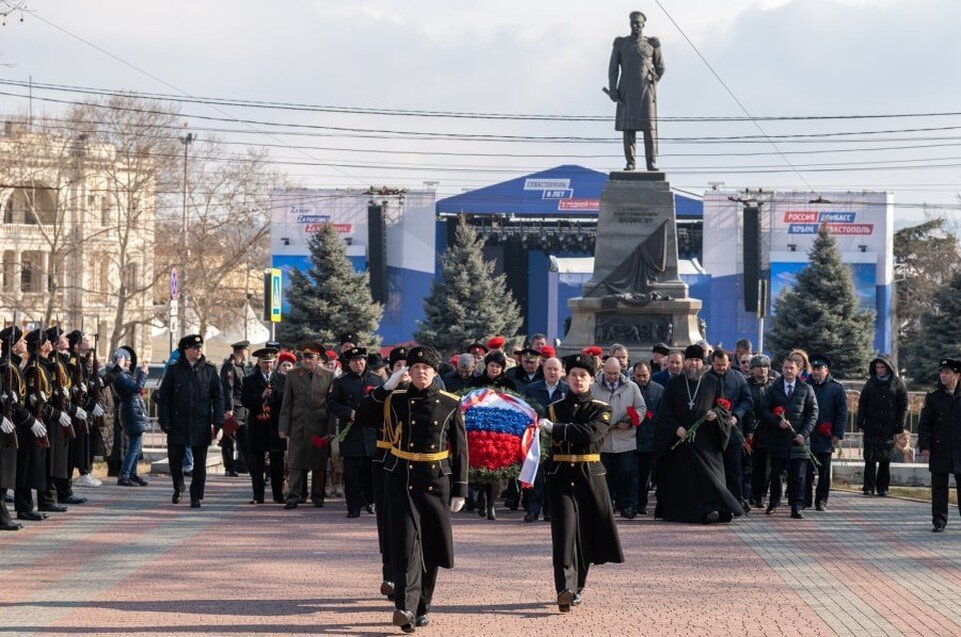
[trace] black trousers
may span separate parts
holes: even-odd
[[[818,477],[816,491],[814,484],[815,468],[814,463],[808,462],[806,472],[805,497],[804,502],[805,506],[810,506],[814,503],[819,502],[827,502],[831,484],[831,463],[833,454],[830,452],[823,452],[814,454],[819,463],[816,472]]]
[[[637,504],[638,510],[647,509],[649,497],[648,497],[651,480],[653,456],[652,452],[639,452],[637,454],[637,471],[638,481]]]
[[[516,510],[519,508],[521,496],[521,492],[519,483],[517,479],[509,479],[504,493],[505,497],[505,505],[511,510]]]
[[[739,439],[736,435],[732,435],[730,440],[724,452],[723,458],[725,477],[725,482],[729,492],[740,502],[746,501],[743,486],[742,449]]]
[[[617,453],[601,452],[601,460],[606,470],[606,479],[613,502],[615,510],[623,512],[637,510],[637,468],[636,451],[626,451]]]
[[[766,447],[754,447],[753,454],[751,481],[751,495],[753,500],[758,503],[763,502],[764,496],[770,482],[769,478],[770,474],[769,469],[769,449]]]
[[[48,477],[48,488],[45,490],[37,490],[37,503],[39,508],[43,508],[53,505],[58,501],[62,502],[74,494],[69,479],[61,478]]]
[[[0,522],[7,523],[12,523],[12,518],[10,513],[6,505],[5,499],[7,488],[0,488]]]
[[[204,495],[206,476],[206,464],[208,448],[206,445],[191,446],[194,462],[190,486],[190,500],[202,500]],[[183,472],[183,463],[186,446],[168,443],[168,458],[169,468],[175,492],[181,493],[186,490]]]
[[[785,458],[770,458],[771,469],[770,484],[770,502],[779,502],[782,496],[781,473],[786,469],[788,474],[787,493],[789,504],[793,507],[801,507],[803,503],[804,483],[806,472],[807,459],[795,458],[791,459]]]
[[[382,581],[392,581],[393,573],[390,556],[390,546],[388,526],[387,498],[385,496],[385,484],[386,471],[384,471],[383,463],[375,460],[371,464],[371,479],[376,519],[379,546],[382,562]]]
[[[544,518],[549,520],[550,514],[550,509],[546,495],[546,480],[544,472],[544,465],[540,464],[536,473],[534,481],[531,488],[524,491],[527,493],[527,502],[525,506],[525,511],[535,517],[539,516],[543,509]]]
[[[579,592],[584,588],[590,565],[583,556],[581,546],[582,538],[578,537],[577,503],[572,490],[562,488],[551,494],[552,504],[551,517],[552,559],[556,593],[566,590]],[[547,487],[551,486],[550,479]]]
[[[24,513],[32,511],[35,509],[32,491],[30,488],[17,487],[14,491],[14,507],[16,512],[20,513]]]
[[[932,520],[934,525],[941,526],[946,526],[948,519],[949,499],[948,495],[949,489],[949,473],[931,472],[932,494]],[[959,510],[961,510],[961,474],[954,474],[958,496]]]
[[[423,544],[423,538],[418,532],[424,518],[434,518],[445,515],[442,510],[449,506],[449,480],[443,480],[431,485],[435,488],[429,493],[409,491],[406,480],[389,474],[385,482],[385,498],[390,501],[388,505],[389,532],[391,559],[393,563],[394,600],[396,609],[412,611],[417,615],[425,615],[429,610],[436,582],[439,565],[434,557],[430,547]]]
[[[890,461],[884,461],[878,462],[870,461],[865,461],[863,485],[863,490],[872,493],[882,493],[888,491],[890,484]]]
[[[265,460],[269,455],[271,489],[274,501],[283,501],[284,457],[284,451],[272,451],[268,452],[249,450],[247,455],[248,465],[252,486],[254,500],[264,500],[265,488]]]
[[[344,479],[344,490],[348,513],[359,513],[363,507],[374,502],[371,467],[372,461],[372,456],[362,456],[360,457],[343,457],[344,467],[343,475]]]

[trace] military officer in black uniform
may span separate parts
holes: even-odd
[[[377,427],[376,447],[371,465],[373,493],[379,545],[382,561],[382,580],[380,592],[392,600],[394,592],[393,569],[390,558],[390,545],[388,529],[387,502],[384,496],[385,475],[384,462],[392,446],[389,425],[389,421],[384,418],[383,404],[376,402],[371,395],[366,395],[357,410],[359,421],[367,427]],[[406,367],[408,352],[406,347],[400,346],[389,351],[388,366],[391,374]],[[406,390],[410,383],[409,373],[401,377],[397,389]]]
[[[354,518],[359,517],[362,508],[374,514],[374,500],[371,465],[376,447],[376,430],[372,427],[365,427],[357,423],[357,413],[362,399],[375,388],[381,386],[384,380],[367,368],[367,350],[356,346],[340,354],[342,359],[347,362],[343,375],[335,380],[330,394],[327,399],[327,410],[339,420],[340,454],[344,463],[344,482],[347,517]]]
[[[600,462],[600,446],[611,425],[612,407],[602,401],[592,399],[590,387],[596,373],[595,358],[584,354],[576,354],[564,358],[566,378],[571,390],[566,397],[548,406],[548,418],[538,421],[551,436],[550,455],[546,469],[548,498],[550,503],[554,577],[559,610],[566,613],[579,604],[590,564],[620,563],[624,560],[615,523],[612,503],[606,481],[604,465]]]
[[[463,508],[467,487],[468,455],[464,422],[459,406],[459,397],[438,389],[433,382],[441,362],[439,353],[431,347],[415,347],[409,351],[407,361],[411,368],[400,367],[384,384],[371,392],[372,399],[383,407],[385,424],[391,447],[384,461],[390,552],[395,590],[393,623],[408,633],[429,623],[428,615],[439,567],[453,568],[453,544],[449,514]],[[406,390],[397,388],[408,371],[412,382]]]
[[[31,415],[24,407],[25,387],[19,368],[21,358],[13,351],[22,348],[23,331],[14,325],[0,331],[0,402],[2,408],[0,415],[0,469],[0,531],[17,531],[23,526],[13,521],[5,502],[7,489],[15,490],[17,485],[17,462],[20,444],[26,444],[29,431],[34,421]],[[40,450],[34,445],[30,451],[35,453]]]
[[[253,496],[250,504],[260,504],[264,503],[266,466],[265,458],[269,458],[270,478],[273,499],[274,503],[284,503],[283,488],[284,460],[285,441],[279,437],[278,424],[284,391],[277,391],[273,370],[279,349],[272,347],[266,347],[253,352],[253,356],[258,359],[257,370],[243,379],[242,403],[248,411],[247,437],[248,445],[246,456],[252,484]]]
[[[223,435],[219,443],[226,476],[237,477],[240,472],[247,472],[247,465],[245,455],[247,448],[247,410],[242,401],[244,378],[252,371],[248,365],[249,341],[243,340],[232,344],[232,355],[224,360],[220,370],[220,378],[222,383],[225,408],[225,419],[232,417],[239,426],[233,436]],[[235,459],[235,449],[238,455]]]

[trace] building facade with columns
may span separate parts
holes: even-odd
[[[106,356],[111,347],[123,344],[133,346],[141,360],[149,360],[151,343],[149,321],[153,312],[155,209],[156,195],[147,157],[121,158],[113,145],[90,143],[84,135],[68,137],[30,131],[27,125],[7,123],[0,134],[0,319],[6,325],[16,317],[20,325],[48,325],[58,320],[66,331],[82,328],[92,341],[94,333],[99,333],[100,356]]]

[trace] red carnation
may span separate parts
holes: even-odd
[[[776,406],[773,410],[774,415],[779,416],[779,417],[784,415],[785,411],[784,407],[780,406]]]
[[[731,407],[731,402],[724,398],[718,398],[715,403],[719,407],[724,410],[730,411]]]
[[[364,392],[365,395],[367,395],[371,393],[371,392],[374,388],[374,386],[366,386]]]
[[[329,441],[325,436],[315,435],[312,438],[312,443],[315,448],[319,449],[323,449],[328,445]]]
[[[823,436],[828,438],[832,437],[832,426],[830,422],[823,422],[818,425],[817,430],[819,434]]]
[[[628,406],[626,411],[629,416],[633,426],[636,427],[640,424],[641,420],[640,416],[637,410],[632,406]]]
[[[653,420],[654,415],[652,411],[651,410],[647,410],[645,414],[645,419],[648,420]]]

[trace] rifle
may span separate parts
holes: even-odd
[[[69,415],[68,401],[66,395],[66,371],[63,366],[59,352],[57,350],[57,344],[54,343],[52,358],[54,365],[53,391],[55,403],[54,404],[58,410]],[[76,438],[76,432],[73,427],[71,417],[71,424],[64,428],[65,438],[72,439]],[[60,323],[57,319],[57,332],[60,333]]]
[[[13,422],[13,401],[16,394],[14,386],[14,375],[12,359],[12,350],[14,343],[14,339],[15,329],[11,329],[11,333],[7,346],[6,364],[7,368],[6,382],[3,391],[6,392],[8,399],[4,406],[3,415],[8,421]],[[11,433],[3,435],[4,447],[8,449],[18,449],[19,445],[16,430]],[[13,326],[16,327],[16,311],[13,318]]]
[[[94,334],[94,346],[92,350],[92,365],[89,389],[92,402],[95,406],[100,403],[102,386],[100,376],[100,367],[99,360],[97,355],[99,338],[99,333]],[[102,431],[105,425],[104,416],[102,415],[98,417],[94,417],[93,423],[95,427]]]
[[[71,369],[72,382],[71,393],[71,401],[76,407],[83,408],[84,404],[85,385],[81,366],[83,361],[77,353],[73,355],[74,364]],[[87,421],[77,418],[76,434],[80,435],[88,433]]]
[[[33,379],[34,401],[34,419],[39,422],[43,422],[43,410],[44,402],[42,398],[44,394],[45,383],[43,382],[44,374],[39,362],[40,354],[40,345],[38,345],[37,350],[34,354],[34,372]],[[49,439],[47,434],[37,439],[38,447],[45,449],[50,447]]]

